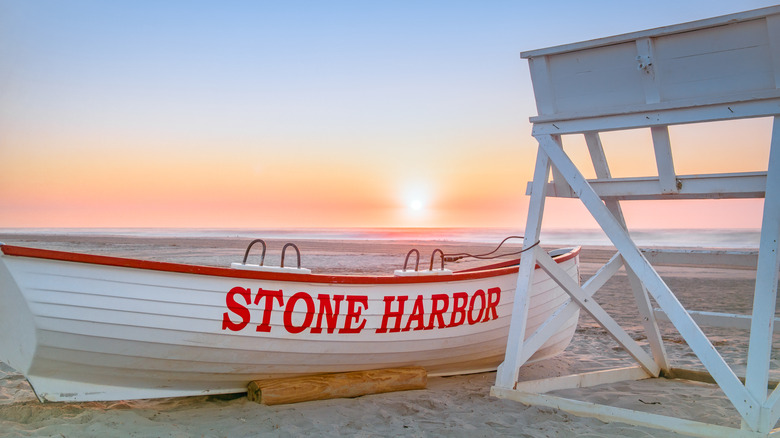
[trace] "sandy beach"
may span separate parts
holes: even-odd
[[[39,403],[23,376],[0,362],[0,437],[69,437],[146,436],[173,437],[326,436],[419,436],[612,437],[673,437],[679,434],[577,417],[555,409],[525,406],[516,402],[494,398],[489,395],[496,373],[429,378],[427,389],[269,407],[248,401],[244,395],[192,397],[114,402]],[[0,241],[9,244],[80,252],[209,265],[226,266],[242,258],[248,239],[214,238],[144,238],[91,236],[0,234]],[[739,416],[716,385],[662,379],[604,385],[587,389],[558,391],[554,394],[582,400],[738,427]],[[465,244],[447,242],[349,241],[299,240],[303,265],[315,272],[354,273],[389,273],[402,266],[405,253],[416,246],[426,258],[435,247],[480,253],[493,249],[491,245]],[[751,312],[755,271],[748,269],[664,266],[657,270],[688,309],[742,313]],[[631,358],[584,312],[571,346],[559,357],[522,368],[521,378],[547,377],[633,364]],[[644,340],[626,276],[621,270],[596,296],[597,301],[640,343]],[[744,375],[747,344],[747,331],[704,328],[713,343],[738,375]],[[703,368],[671,324],[661,323],[667,350],[674,367],[699,369]],[[585,281],[615,252],[608,248],[586,247],[581,254],[581,273]],[[272,242],[268,263],[278,263],[279,242]],[[478,261],[452,264],[453,270],[478,265]],[[772,370],[778,370],[780,355],[772,357]],[[775,349],[780,345],[776,335]]]

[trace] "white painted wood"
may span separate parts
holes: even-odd
[[[553,177],[551,184],[553,188],[556,197],[573,197],[573,193],[571,189],[563,176],[558,172],[557,168],[552,167],[551,169]],[[559,147],[563,148],[563,144],[560,136],[555,136],[554,134],[553,138],[555,142]]]
[[[552,87],[547,60],[546,56],[541,56],[529,61],[529,69],[534,80],[532,84],[535,96],[539,96],[536,100],[538,114],[554,114],[558,112],[555,106],[554,91]]]
[[[627,274],[643,324],[653,357],[660,370],[668,370],[670,365],[662,337],[653,313],[647,290],[630,267],[626,267]],[[597,177],[602,180],[608,180],[612,178],[598,133],[586,132],[584,135]],[[604,200],[605,205],[624,230],[628,230],[619,201],[613,198]]]
[[[272,266],[266,265],[248,264],[236,262],[232,262],[230,268],[240,270],[245,270],[267,272],[288,273],[307,274],[311,274],[311,270],[306,268]]]
[[[758,257],[758,251],[705,250],[687,249],[676,249],[642,248],[641,252],[650,263],[654,265],[677,265],[700,266],[714,266],[756,268]]]
[[[734,314],[703,311],[694,311],[692,310],[688,312],[696,323],[701,326],[706,326],[724,328],[733,328],[737,329],[750,330],[751,321],[752,319],[750,315]],[[669,318],[662,309],[654,309],[655,316],[660,320],[670,322]],[[780,333],[780,324],[775,324],[774,329],[774,333]],[[780,318],[775,318],[775,323],[780,322]]]
[[[610,335],[622,347],[650,374],[657,377],[661,370],[654,361],[619,325],[616,321],[593,300],[575,283],[557,267],[554,261],[543,251],[535,249],[537,262],[542,269],[561,286],[579,306],[594,318]]]
[[[585,132],[584,136],[586,143],[594,168],[594,170],[598,178],[604,180],[611,178],[611,174],[603,147],[600,136],[597,132]]]
[[[594,295],[608,280],[614,276],[624,264],[623,258],[619,253],[614,254],[608,262],[603,266],[589,279],[583,284],[582,289],[590,296]]]
[[[681,188],[676,192],[664,192],[659,178],[653,177],[633,177],[627,178],[593,179],[587,181],[599,196],[605,199],[626,200],[657,200],[680,199],[704,199],[761,198],[765,197],[766,179],[766,172],[745,172],[730,174],[688,175],[680,175],[675,178]],[[555,189],[548,185],[546,189],[547,196],[559,197]],[[530,195],[530,184],[526,191]]]
[[[717,95],[736,95],[747,92],[774,89],[774,75],[771,61],[768,36],[766,28],[766,18],[735,23],[723,26],[661,37],[655,39],[655,66],[662,74],[661,94],[664,101],[705,97]]]
[[[780,89],[780,15],[772,15],[767,17],[767,31],[769,42],[769,50],[773,66],[775,87]]]
[[[772,116],[780,112],[780,90],[775,89],[770,91],[752,92],[737,96],[728,96],[713,98],[699,98],[671,103],[666,102],[650,105],[641,105],[600,112],[592,111],[531,118],[533,124],[532,135],[536,137],[546,134],[564,135],[592,131],[607,131],[713,121],[733,120],[746,118]]]
[[[525,363],[537,351],[553,336],[560,331],[561,327],[579,312],[580,307],[569,299],[560,307],[543,323],[529,336],[525,340],[518,361],[521,364]],[[591,296],[602,286],[622,267],[623,261],[619,254],[616,254],[592,277],[581,287],[585,291],[586,295]]]
[[[568,323],[570,324],[572,318],[576,317],[579,313],[579,307],[569,300],[560,307],[535,330],[529,337],[525,339],[519,352],[519,357],[517,360],[521,365],[525,363],[554,336]]]
[[[542,56],[577,51],[584,49],[616,44],[624,42],[688,32],[729,24],[765,18],[780,14],[780,6],[768,7],[690,22],[671,25],[653,29],[639,31],[613,36],[586,41],[567,44],[546,48],[521,52],[521,57],[529,59]]]
[[[776,424],[780,416],[780,386],[777,386],[772,392],[764,404],[764,407],[767,411],[766,416],[769,420],[769,424]]]
[[[526,321],[528,313],[529,292],[533,279],[536,263],[533,251],[526,251],[520,261],[516,287],[516,294],[514,299],[504,360],[498,367],[496,377],[496,387],[513,388],[517,378],[519,368],[522,364],[521,355],[525,338]],[[529,213],[526,225],[523,244],[525,249],[531,248],[539,239],[546,195],[542,189],[547,183],[550,172],[550,166],[547,154],[540,147],[537,152],[533,181],[536,188],[535,194],[531,195],[529,203]]]
[[[647,379],[652,377],[640,366],[628,367],[597,371],[535,380],[518,382],[515,388],[516,391],[525,392],[544,393],[563,389],[584,388],[605,384],[615,383],[630,380],[638,380]]]
[[[663,343],[663,339],[655,317],[649,297],[649,293],[639,278],[630,266],[626,266],[626,270],[630,285],[636,301],[639,314],[642,319],[642,323],[654,360],[661,370],[668,371],[671,367],[666,350]]]
[[[605,422],[619,422],[636,426],[642,426],[671,431],[685,435],[706,438],[764,438],[768,435],[759,433],[668,416],[649,413],[557,397],[548,395],[517,391],[498,387],[491,387],[491,395],[496,397],[513,400],[528,405],[548,407],[565,411],[579,416],[595,418]]]
[[[453,271],[448,269],[416,270],[405,270],[402,269],[398,270],[394,270],[394,276],[409,277],[423,276],[436,275],[452,275]]]
[[[572,113],[622,107],[646,103],[642,83],[642,74],[637,68],[637,45],[632,41],[624,43],[588,49],[581,52],[563,53],[548,57],[549,76],[555,99],[555,106],[558,113]]]
[[[760,16],[750,20],[731,20],[715,28],[702,27],[679,29],[675,32],[665,31],[613,40],[611,44],[581,44],[577,50],[561,50],[523,54],[531,59],[541,55],[546,57],[546,74],[557,115],[586,112],[591,114],[654,103],[672,103],[680,107],[679,101],[695,99],[723,98],[776,89],[766,16]]]
[[[627,265],[631,267],[656,301],[667,314],[677,329],[745,420],[753,429],[757,428],[759,403],[745,388],[734,373],[657,273],[642,255],[627,233],[609,211],[570,159],[558,148],[553,145],[549,136],[540,136],[539,141],[540,146],[547,154],[554,166],[558,167],[580,199],[622,255]]]
[[[676,174],[674,167],[669,134],[668,127],[664,126],[651,127],[651,134],[653,142],[656,162],[658,171],[661,194],[664,195],[678,193],[682,183],[678,189]]]
[[[780,117],[775,117],[774,121],[768,169],[766,196],[764,204],[761,239],[760,243],[753,308],[750,341],[748,353],[746,388],[758,400],[765,400],[772,347],[772,336],[777,295],[778,270],[780,266],[780,257],[778,257],[778,242],[780,238]],[[769,418],[761,418],[760,431],[767,432],[770,427]]]
[[[719,385],[743,419],[743,431],[623,410],[616,415],[611,408],[566,400],[493,388],[509,397],[558,407],[562,404],[598,418],[642,419],[649,425],[701,436],[780,436],[779,430],[772,430],[780,415],[780,389],[766,397],[780,259],[777,246],[780,239],[780,82],[780,5],[768,8],[672,26],[522,53],[531,63],[544,56],[545,94],[537,96],[537,106],[548,108],[532,119],[534,135],[553,166],[557,184],[559,175],[567,180],[571,192],[536,182],[529,193],[533,196],[572,196],[580,198],[618,250],[625,263],[640,313],[655,324],[654,312],[649,308],[649,292]],[[648,253],[648,259],[672,261],[694,254],[699,259],[686,259],[686,264],[715,263],[728,266],[757,267],[753,316],[686,311],[629,237],[620,206],[620,200],[752,198],[765,198],[761,245],[757,262],[754,255],[729,252]],[[676,176],[667,127],[671,125],[761,117],[775,116],[768,172]],[[651,127],[659,178],[612,178],[598,136],[598,132]],[[700,329],[697,323],[743,328],[749,319],[752,324],[746,385],[742,384]],[[598,179],[587,181],[561,148],[558,135],[584,133]],[[564,280],[559,282],[577,304],[591,312],[601,309],[585,300],[592,291],[573,287]],[[548,257],[537,253],[536,260],[553,278],[564,277],[554,267],[547,271]],[[662,369],[666,355],[659,337],[660,350],[652,353]],[[658,326],[645,325],[646,332],[655,333]],[[531,210],[528,217],[541,217],[541,211]],[[613,335],[623,329],[608,326]],[[538,71],[531,71],[534,83],[537,79]]]
[[[641,80],[644,88],[645,98],[645,102],[649,104],[657,103],[661,102],[658,73],[655,68],[654,63],[655,53],[654,55],[653,39],[649,38],[640,38],[636,40],[637,52],[637,66],[641,73]]]

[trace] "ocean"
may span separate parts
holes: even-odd
[[[296,240],[393,241],[435,241],[497,244],[509,236],[522,236],[524,230],[509,228],[354,228],[260,228],[254,229],[210,228],[0,228],[0,234],[21,234],[93,236],[220,238],[230,237]],[[761,231],[757,229],[640,229],[629,232],[639,247],[671,247],[739,249],[758,249]],[[540,239],[543,245],[565,245],[612,246],[607,236],[600,229],[552,229],[543,231]]]

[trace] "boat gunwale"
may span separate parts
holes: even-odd
[[[310,274],[242,270],[225,267],[208,266],[136,259],[121,257],[70,252],[2,244],[0,250],[2,256],[22,257],[116,267],[175,273],[258,280],[310,283],[343,284],[410,284],[461,281],[488,278],[517,273],[519,259],[507,261],[470,269],[448,275],[399,276]],[[553,257],[558,264],[577,257],[581,251],[581,246],[573,247],[566,253]],[[511,266],[506,265],[513,262]]]

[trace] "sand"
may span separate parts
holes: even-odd
[[[39,403],[23,376],[0,362],[0,436],[71,437],[145,436],[178,437],[317,436],[421,436],[612,437],[673,437],[675,433],[579,417],[550,408],[528,406],[488,396],[496,373],[429,378],[428,389],[365,396],[357,398],[308,402],[282,406],[266,406],[248,401],[244,395],[191,397],[113,402]],[[657,379],[552,392],[570,398],[738,427],[739,416],[716,385]],[[248,239],[190,239],[0,234],[1,242],[34,247],[222,266],[241,259]],[[432,248],[485,252],[490,246],[424,242],[300,241],[304,265],[316,272],[361,273],[389,272],[402,266],[405,253],[412,247],[420,248],[426,266]],[[711,267],[657,267],[660,274],[689,309],[750,314],[755,270]],[[521,378],[538,378],[635,364],[596,322],[583,315],[571,346],[560,357],[522,367]],[[621,271],[598,292],[596,299],[640,344],[644,340],[626,276]],[[705,329],[706,333],[737,374],[744,375],[748,333],[739,330]],[[676,368],[703,368],[671,324],[661,323],[670,359]],[[608,248],[584,248],[581,258],[582,275],[586,280],[615,252]],[[279,242],[271,242],[268,255],[270,263],[278,263]],[[460,262],[447,267],[466,268],[480,262]],[[780,356],[772,356],[772,370],[779,370]],[[780,340],[775,336],[775,349]]]

